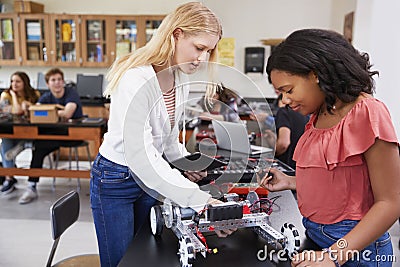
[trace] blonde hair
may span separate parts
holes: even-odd
[[[117,87],[121,78],[127,70],[138,66],[149,65],[161,66],[166,65],[171,66],[171,61],[175,51],[175,41],[173,33],[178,28],[190,36],[205,32],[222,38],[222,27],[220,21],[212,11],[199,2],[190,2],[179,6],[176,10],[165,17],[156,33],[145,46],[115,61],[111,67],[106,77],[109,82],[104,94],[109,97]],[[210,55],[209,61],[214,62],[217,58],[217,49],[213,49]]]

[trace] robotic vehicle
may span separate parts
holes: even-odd
[[[250,191],[245,200],[239,200],[239,195],[234,193],[226,194],[224,198],[226,201],[219,204],[209,204],[203,211],[196,213],[193,209],[180,207],[166,198],[162,205],[153,206],[150,213],[151,230],[154,236],[160,236],[164,226],[171,229],[179,240],[178,254],[180,259],[180,263],[182,267],[191,267],[195,261],[197,254],[201,254],[205,259],[208,253],[214,253],[208,247],[205,238],[202,233],[212,232],[218,230],[250,228],[267,242],[267,244],[277,249],[283,249],[289,257],[298,251],[300,247],[300,239],[298,231],[293,224],[285,223],[279,231],[275,230],[270,224],[269,219],[269,212],[262,211],[261,206],[262,202],[255,191]]]

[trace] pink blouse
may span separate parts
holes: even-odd
[[[384,141],[396,143],[398,142],[388,109],[383,103],[374,98],[364,98],[356,104],[338,124],[330,128],[324,129],[318,129],[314,127],[317,116],[312,114],[304,133],[298,142],[293,157],[296,162],[296,183],[299,209],[303,216],[317,223],[326,224],[336,223],[345,219],[360,220],[367,212],[373,204],[374,199],[370,183],[367,165],[363,155],[374,143],[376,138]]]

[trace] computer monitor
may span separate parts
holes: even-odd
[[[78,94],[82,97],[89,98],[102,98],[103,91],[102,86],[103,88],[103,74],[93,74],[95,75],[87,74],[77,74],[77,84],[76,82],[77,90]]]

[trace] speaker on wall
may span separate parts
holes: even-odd
[[[245,73],[251,72],[262,73],[263,73],[264,69],[265,57],[265,48],[263,47],[246,47],[245,50]]]

